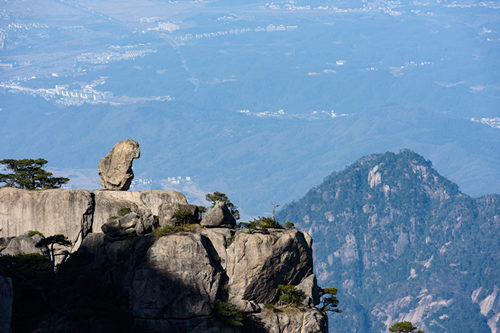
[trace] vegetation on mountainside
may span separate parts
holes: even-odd
[[[131,208],[129,207],[124,207],[120,208],[118,213],[119,213],[120,216],[124,216],[130,213],[131,213]]]
[[[416,330],[419,329],[410,322],[406,321],[403,322],[400,322],[396,323],[389,328],[389,331],[393,333],[412,333]],[[423,331],[419,330],[414,333],[424,333]]]
[[[260,217],[259,215],[259,217],[252,220],[248,222],[243,222],[238,225],[243,228],[254,229],[267,229],[272,228],[283,229],[283,226],[274,219],[270,217]]]
[[[39,189],[48,189],[59,188],[70,180],[68,178],[60,177],[53,177],[52,173],[45,170],[43,168],[47,162],[45,159],[40,158],[38,159],[22,159],[18,160],[14,159],[6,159],[0,160],[0,164],[4,165],[5,171],[12,171],[9,173],[0,173],[0,185],[2,182],[4,187],[12,187],[30,190]]]
[[[301,302],[306,298],[303,292],[297,289],[295,285],[287,285],[279,284],[278,287],[279,296],[277,301],[272,303],[267,303],[264,308],[267,312],[271,313],[278,312],[283,312],[287,313],[292,311],[303,310],[307,308]]]
[[[425,299],[445,300],[451,304],[426,311],[425,324],[430,330],[449,332],[461,331],[461,323],[466,323],[474,333],[489,331],[486,321],[470,297],[473,291],[482,288],[478,303],[494,291],[500,269],[500,223],[494,217],[500,213],[500,195],[490,195],[475,199],[460,192],[457,185],[440,175],[424,157],[410,151],[366,156],[341,171],[332,173],[319,185],[313,188],[301,199],[288,205],[276,214],[279,221],[297,221],[298,228],[309,229],[315,245],[314,257],[316,273],[323,284],[343,286],[342,301],[343,315],[335,320],[338,331],[348,331],[354,327],[361,332],[382,331],[386,326],[380,318],[391,311],[390,307],[398,305],[400,313],[407,313]],[[412,300],[403,304],[402,299]]]
[[[243,317],[242,313],[238,310],[234,304],[226,302],[219,300],[215,300],[214,305],[214,316],[225,324],[229,326],[243,326]]]
[[[304,296],[303,295],[299,290],[295,289],[295,285],[284,285],[280,284],[281,285],[278,285],[279,294],[280,292],[278,303],[279,306],[291,306],[298,307],[301,303],[302,300]]]
[[[178,209],[174,212],[173,217],[176,221],[176,225],[179,224],[177,225],[193,224],[197,222],[197,218],[198,217],[194,216],[193,212],[187,209]]]
[[[46,237],[43,235],[44,234],[40,232],[35,230],[29,230],[27,233],[28,237],[32,237],[36,235],[43,237]]]
[[[248,222],[242,222],[238,224],[238,228],[257,229],[295,229],[295,224],[289,221],[285,222],[284,226],[271,217],[264,217],[260,216]]]
[[[339,301],[336,296],[338,291],[337,288],[323,288],[319,287],[318,286],[321,303],[320,304],[319,310],[325,312],[333,312],[340,313],[343,311],[337,308],[339,304]]]
[[[265,309],[269,311],[283,311],[289,308],[294,308],[299,309],[304,308],[303,302],[306,297],[303,292],[297,289],[295,285],[286,285],[280,284],[278,287],[279,295],[277,303],[269,303],[265,305]],[[318,287],[317,286],[320,298],[320,304],[318,305],[318,309],[323,312],[333,312],[340,313],[343,311],[337,308],[339,301],[336,296],[337,292],[337,288],[324,288]]]
[[[210,202],[212,203],[212,207],[215,207],[214,206],[217,201],[221,201],[225,203],[227,207],[233,216],[235,220],[239,220],[240,219],[240,215],[239,211],[235,205],[230,201],[225,193],[214,191],[216,192],[206,194],[205,199]]]
[[[178,209],[174,212],[173,217],[176,223],[173,225],[165,225],[157,229],[153,233],[158,236],[163,236],[174,233],[184,231],[191,231],[195,230],[200,227],[197,223],[196,225],[197,219],[195,215],[190,210],[186,209]]]
[[[57,234],[52,236],[47,237],[43,237],[35,246],[39,248],[48,248],[48,253],[52,267],[55,267],[56,256],[64,256],[62,260],[63,262],[67,258],[69,254],[69,250],[59,250],[57,253],[55,246],[57,245],[60,247],[68,247],[72,245],[71,241],[69,241],[67,237],[61,234]]]

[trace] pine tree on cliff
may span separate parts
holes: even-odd
[[[0,160],[0,164],[2,164],[7,171],[11,171],[11,173],[0,173],[0,184],[4,183],[3,187],[12,187],[30,190],[39,189],[46,189],[59,188],[64,184],[68,182],[69,178],[59,177],[53,177],[53,174],[43,169],[44,165],[48,162],[44,159],[41,158],[37,159],[22,159],[18,160],[14,159],[6,159]]]
[[[215,207],[214,206],[217,201],[221,201],[225,203],[228,209],[229,209],[235,220],[239,220],[240,219],[240,215],[239,211],[235,205],[230,201],[225,193],[214,191],[216,192],[206,194],[205,199],[206,197],[206,200],[212,203],[212,207]]]

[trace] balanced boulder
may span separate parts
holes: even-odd
[[[109,153],[99,161],[98,172],[101,178],[101,186],[110,190],[121,190],[125,191],[129,189],[134,176],[132,169],[132,164],[133,160],[140,157],[140,153],[139,144],[133,140],[128,139],[118,142]]]
[[[200,224],[207,227],[235,227],[236,223],[235,219],[232,215],[225,203],[221,201],[217,201],[213,207],[204,215]]]

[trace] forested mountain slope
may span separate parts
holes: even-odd
[[[430,162],[414,152],[406,150],[399,153],[374,154],[360,159],[340,172],[334,172],[320,185],[310,190],[303,198],[284,207],[278,214],[279,221],[294,220],[300,229],[308,231],[314,239],[315,268],[320,284],[338,286],[343,313],[331,319],[330,328],[345,332],[380,332],[397,320],[410,320],[426,332],[498,332],[500,316],[500,298],[497,291],[500,285],[500,195],[489,195],[475,199],[461,192],[456,184],[439,175]]]

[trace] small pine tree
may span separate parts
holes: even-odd
[[[219,192],[215,192],[206,194],[205,199],[206,197],[206,200],[212,203],[212,207],[215,207],[214,206],[217,201],[221,201],[225,203],[227,207],[235,219],[235,220],[239,220],[240,219],[240,215],[239,211],[235,205],[230,201],[225,193]]]
[[[405,322],[400,322],[396,323],[389,328],[389,331],[393,333],[412,333],[416,330],[418,329],[418,328],[408,321],[403,321]],[[415,332],[418,333],[424,333],[423,331],[419,330]]]
[[[226,302],[219,300],[215,300],[214,305],[214,315],[221,321],[225,324],[231,326],[243,326],[243,315],[238,310],[234,304]]]
[[[174,217],[178,224],[182,225],[195,223],[196,222],[196,218],[193,213],[190,210],[186,209],[177,209],[174,213],[173,217]]]
[[[42,238],[35,246],[41,248],[47,247],[49,250],[49,257],[53,268],[55,265],[55,257],[59,255],[63,255],[67,257],[69,253],[68,251],[64,251],[56,254],[55,251],[54,245],[69,246],[73,245],[67,238],[67,237],[61,234],[57,234],[52,236]]]
[[[300,303],[302,294],[297,290],[296,290],[294,285],[280,285],[282,284],[278,285],[278,289],[280,292],[279,301],[279,305],[281,306],[285,305],[286,306],[298,306]]]
[[[245,227],[251,229],[265,229],[272,228],[283,229],[283,226],[280,224],[274,219],[270,217],[260,217],[259,215],[259,217],[245,224],[242,225]]]
[[[327,312],[327,311],[340,313],[343,311],[337,308],[339,301],[336,296],[338,291],[337,288],[324,288],[318,287],[321,300],[321,305],[319,309],[320,311]]]

